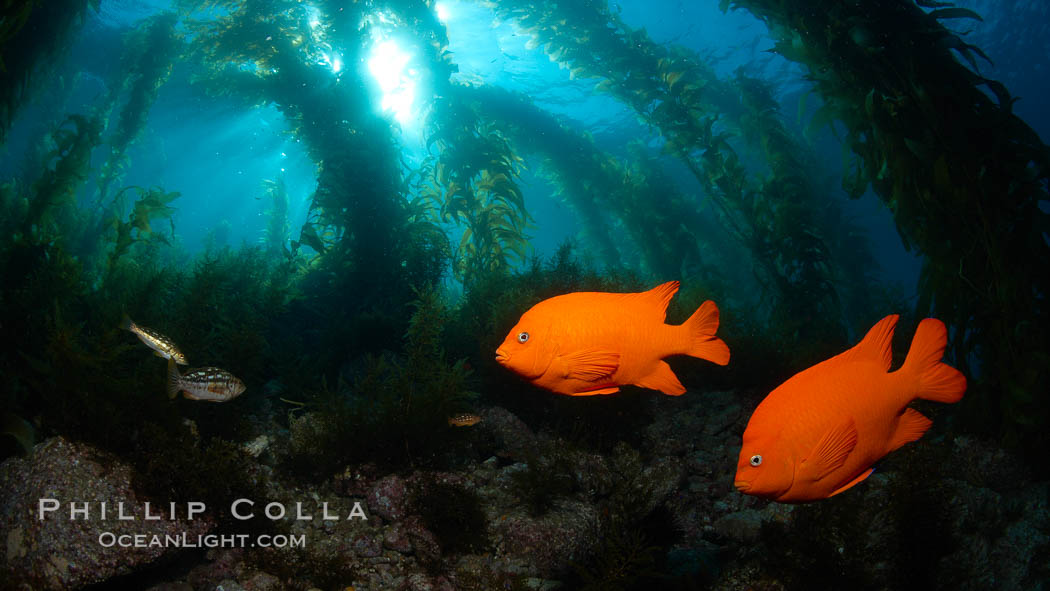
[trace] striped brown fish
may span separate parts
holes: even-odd
[[[155,351],[155,355],[162,358],[173,360],[178,364],[185,365],[188,363],[186,357],[170,339],[164,335],[152,329],[135,324],[130,318],[125,317],[122,324],[122,328],[131,332],[137,336],[142,342]]]
[[[175,398],[181,390],[187,399],[220,402],[231,400],[245,391],[246,387],[242,381],[227,371],[213,367],[205,367],[190,370],[181,375],[174,361],[169,359],[168,366],[168,383],[167,387],[169,398]]]
[[[465,413],[460,414],[448,418],[448,422],[449,426],[462,427],[467,427],[472,426],[481,421],[481,417],[475,414]]]

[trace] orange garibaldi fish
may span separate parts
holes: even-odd
[[[891,315],[878,322],[857,346],[793,376],[768,395],[754,412],[745,431],[734,484],[738,491],[790,504],[823,499],[847,490],[873,473],[872,463],[905,444],[919,439],[932,424],[929,419],[907,405],[916,398],[947,403],[959,402],[966,390],[966,378],[957,370],[941,362],[948,334],[942,321],[930,318],[921,320],[902,368],[890,373],[892,336],[899,316]]]
[[[676,396],[684,393],[685,389],[663,358],[680,354],[706,359],[720,365],[727,365],[730,355],[727,345],[715,335],[719,322],[719,312],[714,302],[706,301],[680,327],[664,324],[666,308],[679,287],[679,281],[671,281],[641,293],[578,292],[554,297],[538,303],[523,315],[495,353],[498,362],[536,385],[557,393],[576,396],[616,393],[621,385],[630,384],[658,390]]]

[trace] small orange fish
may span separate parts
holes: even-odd
[[[966,378],[957,370],[941,362],[948,336],[943,322],[928,317],[920,322],[905,361],[900,369],[889,373],[892,358],[891,343],[898,315],[890,315],[877,323],[857,346],[793,376],[769,394],[755,410],[744,433],[734,485],[741,492],[789,504],[823,499],[847,490],[871,475],[875,461],[905,444],[919,439],[932,424],[929,419],[907,405],[917,398],[947,403],[959,402],[966,390]]]
[[[686,391],[663,358],[683,354],[708,360],[720,365],[727,365],[730,356],[729,347],[715,335],[719,322],[719,312],[714,302],[705,301],[683,325],[673,326],[664,323],[667,306],[679,287],[679,281],[670,281],[643,293],[624,293],[579,292],[554,297],[538,303],[523,315],[496,352],[497,361],[534,384],[556,393],[577,396],[616,393],[621,385],[630,384],[658,390],[677,397]]]
[[[481,417],[475,414],[461,413],[448,418],[448,422],[449,426],[461,427],[472,426],[481,421]]]

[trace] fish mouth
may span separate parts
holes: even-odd
[[[501,364],[505,364],[509,359],[509,355],[505,351],[500,348],[496,350],[496,361]]]
[[[746,493],[751,487],[750,483],[745,481],[734,481],[734,487],[740,492]]]

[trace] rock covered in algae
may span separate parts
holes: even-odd
[[[390,475],[378,480],[369,493],[367,499],[369,509],[384,519],[390,521],[398,521],[405,516],[408,493],[404,481],[396,475]]]
[[[481,411],[481,424],[495,436],[501,455],[514,458],[522,458],[537,445],[538,441],[537,435],[519,418],[504,408],[498,407],[493,407]]]
[[[104,534],[142,536],[145,542],[153,541],[153,536],[184,536],[191,541],[209,532],[216,524],[206,513],[189,520],[169,520],[164,510],[150,509],[159,519],[144,520],[144,501],[132,488],[132,468],[118,459],[91,446],[56,437],[37,445],[33,454],[26,458],[10,458],[0,466],[0,539],[6,541],[6,556],[0,568],[0,579],[12,588],[25,584],[34,589],[73,589],[131,572],[179,549],[166,544],[122,548],[118,546],[104,547],[99,539]],[[59,509],[45,514],[45,519],[39,519],[38,510],[40,499],[56,499],[60,504]],[[87,503],[88,518],[70,519],[70,502],[81,508]],[[135,520],[117,520],[116,509],[123,502],[125,515],[135,515]],[[101,502],[107,505],[107,519],[102,519]],[[185,512],[184,506],[177,515]]]
[[[531,568],[526,572],[546,577],[555,577],[571,567],[572,562],[582,560],[597,542],[594,536],[597,531],[598,513],[593,506],[580,502],[565,502],[563,507],[537,518],[526,515],[515,515],[502,520],[495,526],[497,545],[497,555],[502,557],[525,556]]]

